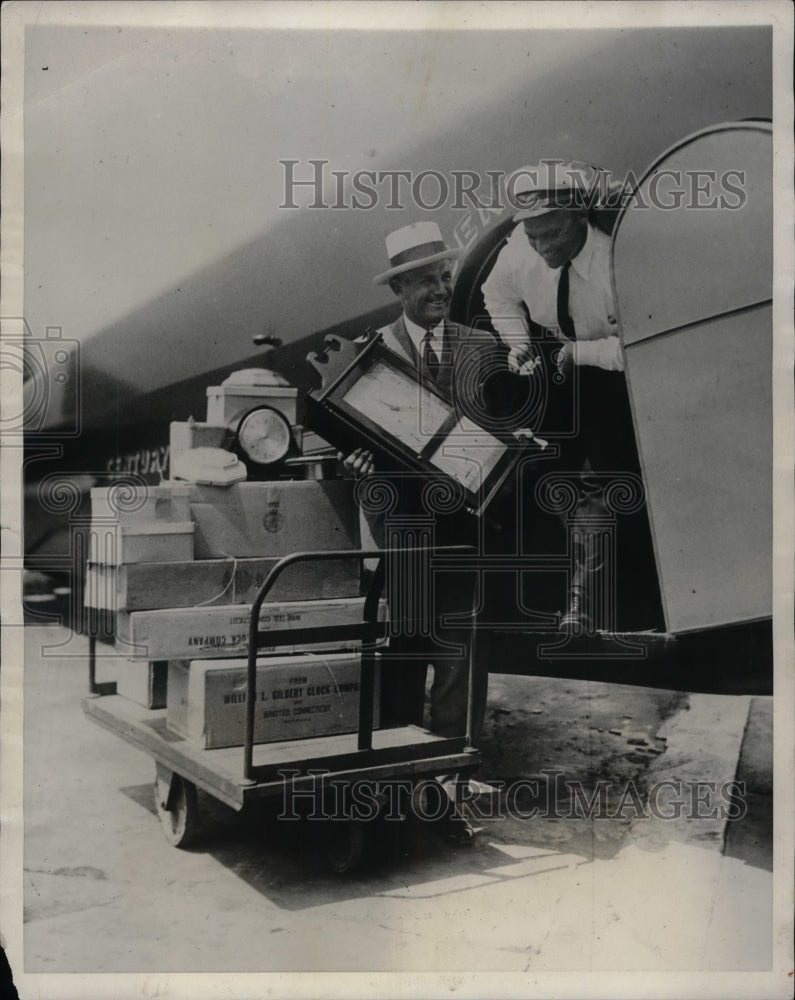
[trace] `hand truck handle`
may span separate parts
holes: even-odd
[[[360,695],[358,750],[372,749],[372,720],[374,693],[374,663],[378,608],[385,577],[385,557],[412,555],[425,551],[422,547],[410,546],[380,549],[313,551],[296,552],[283,557],[273,566],[260,588],[252,604],[249,625],[244,746],[244,779],[253,783],[253,757],[255,714],[257,697],[256,680],[256,665],[259,637],[259,618],[262,604],[278,578],[286,568],[300,562],[354,559],[360,562],[378,557],[377,567],[365,598],[362,623],[356,626],[333,626],[326,630],[350,638],[359,638],[362,643],[362,671]],[[434,546],[434,553],[446,555],[473,554],[473,546],[461,545]],[[277,645],[292,641],[283,630],[272,637]]]

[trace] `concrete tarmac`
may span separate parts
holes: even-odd
[[[591,682],[492,675],[480,778],[501,788],[498,797],[473,803],[471,817],[480,831],[473,846],[460,847],[420,820],[377,827],[363,870],[340,878],[319,867],[314,831],[276,819],[273,808],[241,815],[202,795],[203,835],[196,847],[183,852],[166,844],[153,808],[154,761],[85,717],[79,704],[87,689],[87,641],[58,628],[26,628],[24,744],[24,968],[26,972],[419,971],[766,970],[771,964],[773,874],[760,861],[765,846],[756,827],[754,851],[743,857],[741,837],[731,858],[724,854],[725,827],[751,700],[745,697],[693,695]]]

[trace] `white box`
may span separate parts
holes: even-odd
[[[250,604],[131,612],[119,611],[116,617],[116,647],[124,655],[147,659],[184,659],[213,658],[247,653]],[[309,628],[360,623],[363,615],[364,597],[337,600],[285,601],[262,604],[259,629]],[[352,648],[358,644],[345,640],[308,644],[291,644],[281,647],[263,647],[262,652],[293,652],[304,649]],[[386,602],[382,600],[379,607],[379,620],[384,621],[386,617]]]
[[[92,521],[90,528],[88,562],[97,564],[118,566],[133,563],[160,562],[181,562],[193,560],[195,526],[191,521],[174,523],[154,522],[135,524],[117,524]]]
[[[153,661],[137,660],[129,658],[119,658],[115,670],[116,693],[148,709],[161,709],[167,706],[167,684],[169,664],[164,660]]]
[[[292,426],[297,423],[297,389],[293,387],[267,386],[224,385],[207,388],[207,424],[231,426],[236,422],[248,411],[257,406],[268,405],[280,411]]]
[[[188,421],[170,422],[170,456],[171,460],[177,454],[200,447],[223,447],[228,435],[231,439],[231,432],[224,426],[190,420]]]
[[[359,716],[360,656],[348,654],[327,654],[323,656],[279,656],[258,660],[254,742],[263,743],[358,731]],[[247,662],[243,659],[170,663],[168,675],[167,726],[176,733],[206,749],[242,745],[244,741]],[[379,721],[379,671],[376,663],[373,723],[375,729]]]
[[[134,485],[123,481],[109,487],[95,487],[90,490],[92,519],[99,521],[106,519],[124,524],[147,523],[177,523],[190,521],[190,483],[164,482],[157,485]]]
[[[196,559],[208,559],[226,557],[275,557],[306,550],[358,549],[360,545],[359,513],[353,497],[354,484],[352,480],[243,482],[228,487],[193,485],[190,508],[196,525]]]

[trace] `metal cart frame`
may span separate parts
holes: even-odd
[[[296,795],[317,792],[319,779],[345,785],[361,779],[384,782],[402,779],[411,782],[441,774],[466,774],[481,764],[480,754],[471,744],[473,713],[473,687],[474,655],[470,655],[468,686],[469,690],[466,734],[455,738],[440,737],[414,725],[373,730],[375,652],[377,642],[387,636],[387,623],[378,621],[379,603],[384,584],[386,559],[417,554],[420,548],[314,551],[297,552],[282,558],[273,566],[253,602],[250,615],[246,688],[246,722],[243,746],[204,750],[167,729],[165,709],[146,709],[116,694],[115,685],[96,682],[96,639],[90,636],[89,665],[89,696],[82,701],[84,712],[97,723],[154,758],[156,766],[155,803],[167,839],[175,846],[188,846],[198,829],[197,787],[238,811],[251,801],[284,794],[288,785]],[[254,730],[257,689],[257,655],[259,648],[344,640],[362,644],[358,732],[351,733],[254,744]],[[277,579],[286,569],[300,562],[348,559],[377,559],[378,563],[364,601],[363,621],[355,624],[260,631],[259,622],[261,608]],[[350,869],[360,853],[361,824],[349,824],[356,835],[346,849],[343,861],[331,862],[338,872]],[[433,550],[444,558],[471,553],[468,546],[438,546]]]

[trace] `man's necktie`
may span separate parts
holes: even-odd
[[[431,339],[433,335],[432,331],[428,331],[423,338],[422,343],[422,363],[423,369],[431,378],[436,379],[439,371],[440,363],[439,359],[434,350],[431,343]]]
[[[569,272],[571,265],[571,261],[567,261],[563,266],[560,274],[557,292],[557,312],[558,326],[565,337],[570,340],[576,340],[576,331],[569,312]]]

